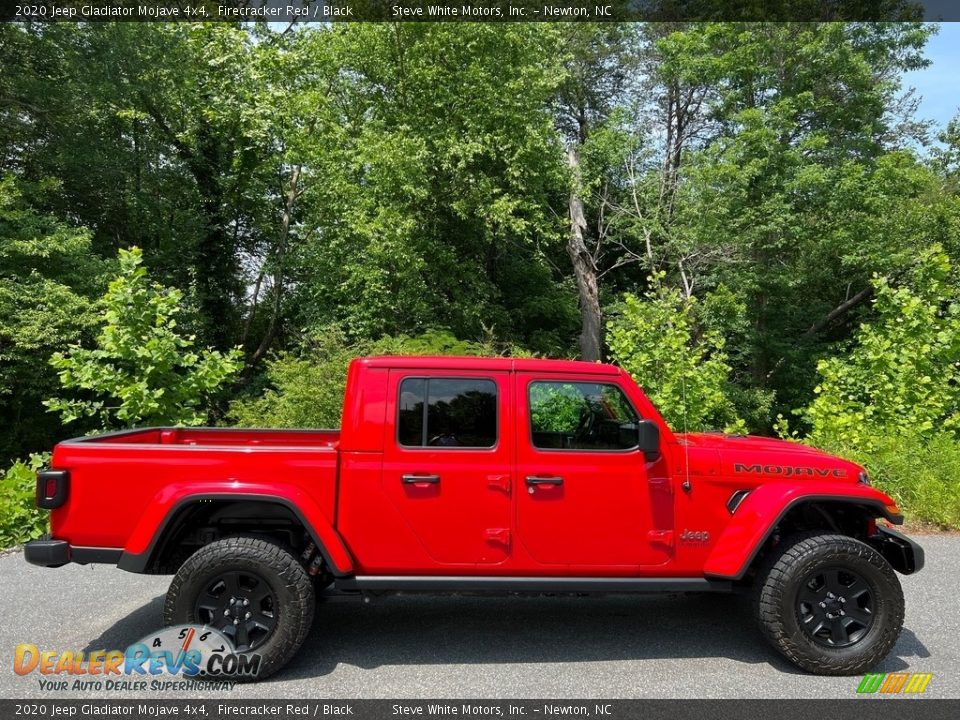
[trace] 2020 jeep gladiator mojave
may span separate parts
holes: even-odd
[[[355,360],[349,368],[341,430],[137,429],[66,441],[55,447],[51,469],[38,474],[37,505],[52,510],[51,537],[26,544],[26,560],[37,565],[106,562],[137,573],[175,573],[163,610],[166,624],[201,623],[224,631],[242,651],[261,653],[260,678],[289,662],[308,634],[315,611],[315,596],[326,589],[362,595],[403,592],[593,593],[671,591],[751,591],[761,629],[777,649],[802,669],[819,674],[860,674],[885,657],[897,641],[905,613],[898,576],[922,569],[923,549],[888,526],[903,522],[894,500],[872,486],[863,467],[798,444],[770,439],[672,431],[636,383],[618,367],[581,362],[499,358],[373,357]]]

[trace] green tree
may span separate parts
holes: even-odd
[[[698,324],[696,313],[698,302],[694,297],[685,298],[680,291],[664,285],[661,273],[650,278],[652,287],[643,298],[627,293],[608,325],[608,340],[612,359],[629,373],[640,384],[671,426],[678,429],[698,430],[726,428],[741,429],[743,425],[727,395],[729,367],[724,349],[724,340],[719,334]]]
[[[334,325],[308,335],[299,351],[281,353],[267,361],[263,380],[231,403],[227,419],[233,424],[248,427],[284,427],[329,428],[339,427],[349,362],[355,358],[366,355],[425,355],[528,356],[529,352],[515,346],[498,342],[488,335],[480,341],[462,341],[446,330],[434,329],[416,336],[385,336],[376,341],[349,342],[342,331]]]
[[[635,33],[629,25],[587,24],[575,23],[564,27],[561,38],[562,80],[558,85],[553,100],[557,127],[564,142],[568,179],[566,218],[566,249],[574,276],[580,312],[579,354],[583,360],[598,361],[602,356],[603,328],[600,288],[601,262],[606,237],[603,222],[598,223],[595,232],[592,220],[600,214],[591,197],[604,189],[607,168],[603,166],[593,172],[590,165],[597,165],[598,158],[608,159],[610,148],[605,142],[596,143],[594,137],[606,139],[617,115],[617,109],[626,99],[630,79],[635,73]],[[584,163],[584,155],[589,155],[592,163]]]
[[[901,73],[925,64],[920,52],[931,28],[918,24],[785,24],[716,24],[681,27],[654,42],[660,61],[655,67],[657,87],[700,87],[689,107],[684,144],[672,160],[649,168],[638,198],[639,215],[649,220],[627,245],[643,255],[645,244],[670,285],[703,296],[721,283],[734,291],[746,309],[747,326],[727,343],[734,382],[742,387],[777,392],[777,407],[782,411],[804,402],[814,387],[816,360],[836,350],[836,341],[849,336],[871,295],[870,274],[903,269],[919,242],[949,241],[953,199],[937,196],[937,177],[926,170],[907,146],[924,134],[913,121],[900,88]],[[663,186],[671,187],[669,213],[662,212]],[[676,182],[657,182],[666,167]]]
[[[916,435],[929,438],[941,433],[957,439],[960,429],[960,286],[951,262],[939,245],[923,251],[905,278],[895,284],[887,277],[875,277],[871,283],[876,293],[873,301],[874,321],[860,326],[851,350],[846,356],[825,359],[818,364],[819,384],[815,389],[816,397],[801,414],[810,427],[810,442],[850,447],[868,451],[875,449],[878,443],[889,436]]]
[[[19,183],[10,177],[0,180],[0,414],[4,419],[0,426],[0,464],[5,465],[8,459],[45,448],[60,435],[56,419],[44,412],[42,401],[57,388],[56,372],[47,363],[51,353],[72,343],[77,343],[91,336],[95,321],[93,298],[104,290],[110,265],[92,254],[90,234],[37,211],[24,200]]]
[[[544,25],[346,24],[309,36],[316,56],[333,59],[340,71],[332,82],[334,100],[321,106],[316,117],[328,140],[313,143],[306,163],[323,181],[311,183],[303,197],[303,225],[312,230],[291,256],[297,324],[308,327],[341,326],[351,339],[421,333],[428,327],[446,327],[459,337],[479,337],[484,326],[539,351],[565,352],[576,326],[576,303],[554,268],[562,261],[562,225],[552,209],[563,201],[564,175],[560,152],[547,104],[559,77],[555,31]]]
[[[289,48],[298,40],[262,29],[231,24],[62,24],[45,30],[30,24],[0,26],[0,64],[17,70],[6,74],[0,89],[5,127],[0,132],[4,167],[33,182],[49,177],[58,179],[58,190],[44,195],[45,207],[58,216],[72,216],[91,229],[94,249],[106,257],[129,244],[144,248],[151,271],[163,282],[182,289],[199,311],[190,320],[203,340],[222,350],[240,341],[248,285],[259,271],[256,260],[274,261],[275,245],[284,243],[283,217],[293,168],[285,151],[289,129],[302,120],[288,112],[293,103],[309,101],[310,61],[298,55],[295,72]],[[250,332],[272,333],[277,324],[268,321],[251,325]],[[257,349],[263,338],[248,337],[248,344]]]
[[[102,326],[94,350],[73,345],[67,353],[55,352],[49,362],[58,371],[61,386],[75,396],[54,398],[45,403],[50,410],[59,412],[65,425],[83,417],[96,418],[104,428],[140,425],[201,424],[207,419],[206,401],[241,367],[239,351],[194,350],[194,336],[184,336],[178,331],[176,317],[181,309],[182,292],[150,283],[138,248],[119,251],[120,271],[103,298]]]

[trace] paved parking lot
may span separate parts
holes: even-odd
[[[711,595],[689,596],[652,596],[477,598],[393,597],[371,605],[340,598],[321,603],[313,630],[299,656],[282,672],[264,683],[237,686],[230,695],[240,698],[482,698],[779,697],[844,698],[853,696],[858,679],[816,677],[799,673],[767,646],[753,624],[748,603],[740,597]],[[105,566],[70,566],[54,570],[29,566],[18,551],[0,557],[0,698],[44,697],[35,675],[19,677],[11,670],[15,644],[29,642],[50,650],[123,648],[159,627],[168,577],[138,576]],[[877,670],[934,673],[925,696],[960,698],[960,537],[930,536],[919,538],[927,552],[927,568],[916,576],[902,578],[907,600],[906,626],[895,650]],[[58,693],[56,697],[82,697],[84,693]]]

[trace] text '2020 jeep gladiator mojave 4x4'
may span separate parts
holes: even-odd
[[[528,359],[427,357],[373,357],[355,360],[349,369],[340,431],[153,428],[118,432],[61,442],[53,452],[52,469],[38,474],[37,505],[52,510],[51,537],[26,544],[26,560],[42,566],[101,562],[139,573],[175,573],[163,610],[166,624],[200,623],[223,631],[241,651],[261,654],[260,678],[278,670],[295,654],[311,627],[317,593],[328,588],[363,595],[397,592],[593,593],[752,590],[760,626],[773,645],[798,667],[819,674],[861,674],[886,656],[897,640],[904,617],[903,593],[894,570],[907,575],[923,567],[923,549],[888,527],[903,520],[894,500],[871,486],[863,467],[798,444],[763,438],[673,432],[629,374],[606,364]]]

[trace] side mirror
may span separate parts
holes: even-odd
[[[638,447],[644,454],[646,461],[655,461],[660,454],[660,430],[658,425],[654,422],[650,420],[641,420],[637,425],[637,439]]]

